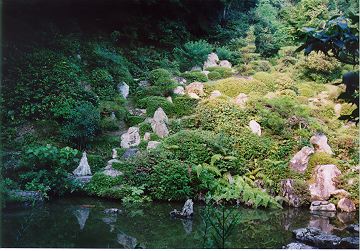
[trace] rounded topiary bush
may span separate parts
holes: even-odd
[[[168,116],[172,116],[175,112],[174,104],[168,101],[166,98],[157,96],[149,96],[138,101],[138,103],[137,103],[139,107],[147,110],[147,115],[149,116],[153,116],[156,110],[160,107],[161,107]]]
[[[152,85],[166,85],[171,84],[172,80],[171,79],[171,74],[168,70],[161,68],[157,68],[159,69],[152,70],[149,74],[149,79]]]
[[[198,82],[207,82],[208,80],[208,78],[203,72],[199,71],[192,71],[188,72],[185,72],[181,74],[181,77],[185,78],[187,81],[189,83],[197,81]]]
[[[212,71],[214,72],[210,72],[208,75],[208,78],[211,80],[217,80],[222,78],[220,73],[215,71]]]

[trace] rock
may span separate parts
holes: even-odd
[[[174,209],[174,210],[170,212],[170,214],[172,217],[185,218],[192,218],[193,216],[193,203],[191,199],[188,199],[185,203],[183,207],[181,212]]]
[[[325,218],[335,218],[337,214],[336,215],[336,211],[310,211],[311,215],[317,216]]]
[[[357,216],[357,213],[355,212],[350,213],[344,212],[338,212],[336,215],[337,219],[341,222],[345,224],[349,224],[354,222]]]
[[[143,136],[144,141],[146,141],[150,140],[151,136],[152,135],[148,132],[145,132],[144,137]]]
[[[330,222],[330,218],[313,214],[312,214],[309,222],[308,227],[313,227],[317,228],[326,233],[332,233],[332,232],[335,228]]]
[[[159,107],[155,112],[153,117],[150,121],[150,122],[152,129],[156,135],[162,138],[166,137],[169,133],[168,129],[166,125],[168,122],[168,118],[167,116],[161,107]]]
[[[137,155],[139,152],[138,148],[128,148],[124,153],[122,157],[125,159],[128,159],[133,157]]]
[[[24,201],[33,201],[40,202],[44,201],[44,198],[42,193],[37,191],[32,191],[14,190],[10,190],[8,193],[9,197],[13,198],[17,200]]]
[[[125,82],[121,82],[123,83],[118,84],[118,90],[121,95],[126,99],[128,97],[129,93],[129,87]]]
[[[188,96],[193,99],[200,99],[200,98],[197,94],[193,93],[189,93]]]
[[[290,161],[290,168],[294,170],[299,172],[304,173],[308,165],[310,155],[314,153],[314,149],[309,147],[305,146],[300,151],[296,153],[292,159]]]
[[[331,193],[332,196],[338,196],[342,198],[346,198],[350,197],[350,193],[343,189],[338,189],[332,192]]]
[[[203,69],[205,69],[211,67],[217,66],[217,61],[218,63],[219,59],[216,53],[210,53],[207,58],[208,59],[204,62]]]
[[[111,112],[110,118],[111,120],[115,120],[116,118],[116,116],[114,112]]]
[[[130,148],[130,147],[139,145],[141,140],[140,138],[139,129],[138,127],[130,127],[127,132],[128,133],[124,133],[121,137],[121,147],[124,148]]]
[[[154,149],[160,144],[162,144],[160,142],[156,141],[149,141],[147,146],[147,150]]]
[[[243,108],[246,106],[246,102],[248,101],[248,96],[246,94],[242,93],[240,93],[235,99],[234,101],[235,103],[236,104]]]
[[[335,116],[338,117],[340,117],[341,113],[342,105],[340,104],[335,104],[334,107]]]
[[[261,129],[260,124],[258,124],[255,120],[251,120],[249,123],[249,126],[252,132],[253,133],[259,135],[257,136],[261,136]]]
[[[90,208],[82,208],[84,207],[76,209],[73,211],[73,215],[77,218],[78,223],[80,227],[80,230],[83,230],[85,226],[87,220],[89,216],[90,210]]]
[[[291,243],[287,245],[284,247],[282,248],[285,249],[314,249],[314,247],[301,243],[294,242],[292,243]]]
[[[137,239],[133,237],[129,236],[125,234],[118,234],[117,237],[117,242],[123,246],[124,248],[129,249],[135,249],[135,248],[137,245]]]
[[[73,171],[73,174],[76,176],[87,176],[91,175],[91,170],[87,159],[86,152],[83,152],[83,154],[78,167]]]
[[[281,180],[281,186],[282,196],[288,200],[288,204],[293,207],[300,207],[301,205],[301,200],[299,196],[295,193],[293,186],[293,180],[291,179],[284,179],[286,180]]]
[[[107,208],[109,209],[105,209],[103,212],[106,214],[117,214],[121,213],[121,210],[116,208]]]
[[[222,60],[219,62],[219,66],[227,68],[232,68],[232,64],[227,60]]]
[[[114,148],[112,150],[112,158],[114,159],[118,158],[117,150]]]
[[[268,99],[273,99],[277,97],[278,96],[277,93],[273,92],[268,92],[264,97]]]
[[[336,187],[337,183],[336,178],[341,175],[341,171],[334,165],[330,164],[332,165],[319,165],[314,168],[315,182],[316,183],[310,184],[309,188],[311,195],[311,199],[312,201],[317,200],[328,200],[333,192],[338,189]]]
[[[351,200],[347,198],[344,198],[340,199],[337,205],[338,209],[339,209],[343,212],[354,212],[356,211],[356,207],[352,200]]]
[[[215,91],[212,91],[210,95],[210,99],[213,99],[218,97],[221,96],[221,92],[217,90],[213,90]]]
[[[304,228],[293,230],[294,237],[298,240],[306,244],[314,246],[318,248],[334,248],[338,246],[341,240],[341,238],[335,235],[327,234],[320,231],[319,229],[311,227],[307,227],[309,228]]]
[[[74,176],[74,179],[79,182],[83,184],[86,184],[90,182],[92,178],[92,175],[87,175],[89,176]]]
[[[105,167],[103,172],[102,173],[109,176],[113,177],[117,177],[122,175],[124,174],[120,171],[113,168],[112,165],[114,163],[120,163],[120,161],[116,159],[111,159],[113,160],[109,160],[107,166]]]
[[[331,155],[333,154],[333,153],[330,147],[327,142],[327,137],[323,134],[319,133],[311,137],[310,142],[314,147],[315,148],[315,152],[322,152],[327,153]]]
[[[181,95],[185,95],[185,91],[184,87],[180,86],[177,86],[173,91],[174,94]]]
[[[132,115],[137,116],[145,116],[147,111],[148,110],[144,109],[135,108],[133,109],[129,109],[129,113]]]
[[[338,246],[338,248],[347,249],[359,249],[359,237],[357,236],[355,237],[350,237],[342,238]]]
[[[171,103],[173,103],[172,98],[173,97],[169,96],[165,98]]]
[[[204,91],[204,84],[200,82],[192,82],[192,83],[185,87],[186,93],[191,94],[189,93],[194,93],[198,95],[199,96],[203,96],[205,94]]]
[[[203,70],[205,71],[201,71],[204,75],[209,76],[207,75],[211,72],[209,71]]]
[[[171,79],[177,82],[177,83],[181,85],[185,85],[187,81],[186,80],[185,78],[181,77],[175,77]],[[201,68],[200,69],[201,71]]]
[[[150,81],[144,80],[143,80],[139,82],[138,86],[141,87],[148,87],[150,85],[149,82]]]
[[[352,224],[350,225],[346,228],[346,229],[351,232],[355,233],[359,233],[359,224]]]
[[[191,71],[201,71],[202,70],[201,66],[193,66],[191,69]]]
[[[334,204],[327,201],[314,201],[311,203],[310,210],[311,211],[336,211],[336,208]]]

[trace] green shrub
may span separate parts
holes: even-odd
[[[210,67],[206,68],[207,71],[211,71],[210,72],[209,74],[213,72],[216,72],[220,74],[221,78],[225,78],[229,77],[233,75],[232,70],[232,69],[225,67],[216,66],[214,67]]]
[[[175,114],[179,117],[186,116],[193,114],[195,108],[198,102],[198,101],[187,96],[178,96],[173,99],[173,101]]]
[[[95,154],[87,154],[88,162],[91,169],[91,172],[94,173],[98,172],[98,171],[106,166],[106,158],[103,157],[99,155]]]
[[[139,127],[140,135],[144,135],[147,132],[152,132],[152,128],[150,124],[145,122],[143,122],[139,124]]]
[[[174,104],[168,101],[166,98],[157,96],[149,96],[138,101],[138,104],[140,108],[143,108],[147,110],[147,116],[151,116],[152,117],[157,109],[160,107],[162,108],[167,115],[168,116],[172,116],[174,113]]]
[[[251,63],[249,65],[253,71],[258,72],[267,72],[271,71],[271,67],[272,69],[270,62],[265,60],[253,60],[255,61],[251,61]]]
[[[255,79],[249,79],[230,77],[230,78],[219,80],[213,84],[212,85],[208,85],[207,88],[210,92],[214,90],[219,90],[221,93],[231,97],[235,97],[241,93],[243,93],[248,94],[252,92],[256,92],[262,94],[266,94],[266,93],[271,91],[275,91],[275,86],[269,85],[266,84]]]
[[[313,171],[316,166],[319,165],[326,165],[331,164],[338,165],[339,163],[335,158],[331,157],[332,156],[326,153],[318,152],[310,156],[309,163],[308,161],[308,166],[305,172],[305,177],[308,179],[310,179]]]
[[[117,119],[113,119],[110,117],[106,117],[102,119],[101,118],[100,124],[100,128],[104,131],[114,131],[119,129],[119,123]]]
[[[160,68],[158,69],[152,70],[149,74],[149,80],[152,85],[158,85],[160,86],[167,85],[172,82],[171,77],[171,75],[169,71],[165,69]]]
[[[198,82],[207,82],[208,80],[208,78],[203,72],[199,71],[191,71],[189,72],[185,72],[181,74],[181,77],[185,78],[189,83],[197,81]]]
[[[120,185],[122,180],[122,176],[114,177],[108,176],[102,173],[99,173],[99,172],[94,174],[90,182],[86,184],[85,189],[85,191],[89,193],[90,195],[94,195],[102,197],[106,197],[107,195],[107,191],[113,187]]]
[[[145,120],[145,118],[141,116],[132,115],[128,115],[126,118],[126,122],[129,127],[137,125],[141,123]]]
[[[150,185],[149,187],[151,196],[155,199],[161,200],[176,201],[180,201],[185,200],[192,195],[192,191],[188,169],[190,165],[178,160],[165,160],[164,160],[156,164],[153,168],[153,170],[150,176]]]
[[[221,46],[223,47],[217,47],[216,49],[216,53],[221,61],[222,60],[234,61],[235,56],[236,57],[234,52],[227,48],[228,47]]]
[[[200,41],[191,41],[184,44],[183,48],[178,48],[178,47],[174,49],[174,56],[177,62],[179,62],[181,71],[182,70],[187,70],[194,66],[199,65],[203,65],[204,62],[207,58],[208,54],[212,52],[212,47],[210,44],[203,40],[198,40]]]
[[[210,80],[217,80],[222,78],[220,73],[215,71],[211,72],[208,74],[209,81]]]

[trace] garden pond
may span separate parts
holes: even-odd
[[[178,203],[154,202],[137,206],[124,206],[118,202],[86,197],[70,197],[25,207],[13,204],[9,204],[2,210],[1,247],[62,248],[133,248],[137,247],[148,248],[203,248],[203,221],[201,215],[204,206],[194,202],[194,218],[190,220],[171,218],[169,214],[174,208],[181,209],[182,204]],[[358,221],[358,213],[340,213],[329,215],[313,215],[306,209],[287,208],[279,210],[252,209],[243,207],[229,207],[230,210],[237,210],[240,221],[227,241],[226,248],[280,248],[293,241],[292,230],[302,227],[312,226],[317,227],[326,232],[341,235],[347,225]],[[119,214],[108,214],[103,211],[110,208],[119,208]]]

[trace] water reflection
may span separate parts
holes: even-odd
[[[191,234],[193,225],[193,220],[191,219],[181,219],[182,224],[186,234]]]
[[[83,230],[85,226],[85,225],[90,213],[90,208],[80,207],[78,208],[73,210],[73,214],[77,219],[78,223],[80,227],[80,230]]]
[[[134,249],[137,245],[137,239],[128,235],[127,235],[123,233],[119,233],[117,236],[117,242],[123,246],[125,248],[130,249]]]

